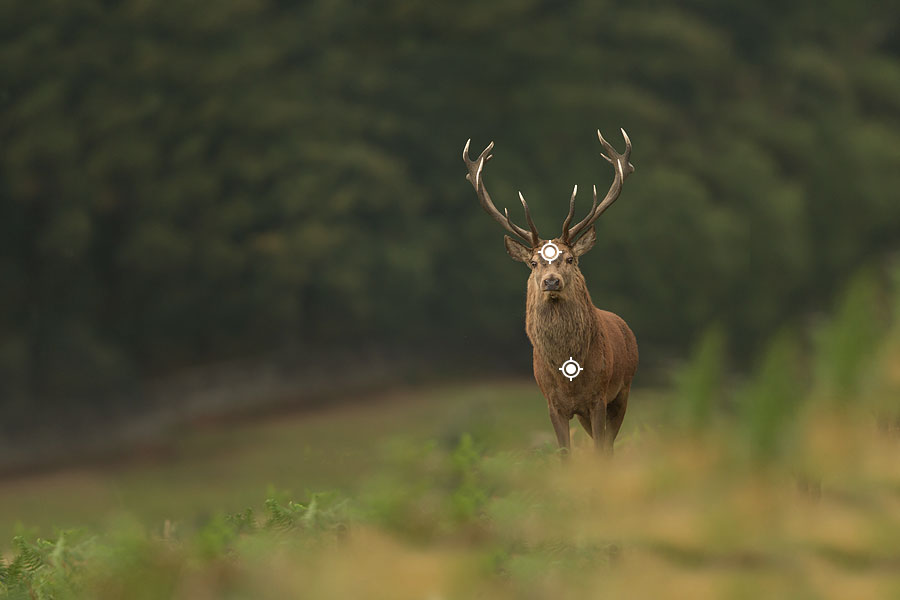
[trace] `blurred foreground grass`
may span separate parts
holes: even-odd
[[[0,540],[8,540],[24,524],[40,535],[51,535],[54,527],[101,526],[112,515],[125,512],[148,522],[170,519],[200,521],[215,511],[237,511],[260,502],[268,487],[300,494],[326,489],[353,494],[369,473],[379,469],[389,445],[437,440],[446,445],[456,445],[462,433],[472,433],[482,440],[490,439],[492,449],[507,449],[547,442],[553,437],[547,426],[546,403],[532,381],[506,381],[397,391],[311,412],[277,414],[226,425],[219,423],[189,425],[154,446],[139,449],[124,458],[0,481]],[[648,419],[647,412],[659,403],[650,401],[630,415],[631,426]]]
[[[900,318],[900,295],[881,294],[872,276],[861,276],[851,287],[841,308],[807,340],[788,331],[776,337],[750,376],[739,385],[725,379],[723,337],[713,329],[679,376],[674,390],[655,398],[646,389],[634,395],[614,460],[595,456],[579,430],[573,458],[563,464],[553,450],[542,399],[531,384],[474,385],[394,398],[381,404],[338,409],[301,419],[281,418],[244,427],[229,435],[217,430],[193,432],[165,459],[138,466],[99,469],[92,475],[117,490],[115,504],[99,491],[93,501],[80,481],[47,483],[25,480],[0,495],[4,526],[12,515],[26,523],[87,524],[82,530],[15,537],[0,567],[0,588],[10,597],[37,598],[571,598],[594,597],[653,598],[900,598]],[[264,501],[266,483],[289,487],[293,494],[270,491]]]

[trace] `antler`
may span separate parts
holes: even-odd
[[[531,217],[528,205],[519,191],[519,197],[523,206],[530,232],[512,222],[506,209],[502,215],[494,205],[485,187],[482,174],[484,164],[494,157],[490,153],[494,145],[492,141],[474,161],[469,158],[470,138],[465,145],[462,156],[468,170],[466,178],[473,185],[482,208],[508,231],[534,247],[539,245],[539,235]]]
[[[567,244],[575,241],[580,234],[589,229],[599,216],[619,197],[625,178],[635,170],[629,159],[632,148],[631,142],[624,129],[620,129],[626,144],[625,152],[620,154],[605,140],[598,129],[597,133],[599,140],[608,154],[600,154],[615,167],[615,177],[603,201],[598,205],[596,185],[593,189],[593,205],[586,218],[570,229],[568,227],[574,213],[574,204],[577,185],[573,191],[570,201],[569,212],[563,224],[562,241]]]

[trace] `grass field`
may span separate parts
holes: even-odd
[[[900,434],[867,415],[811,407],[794,419],[790,448],[775,461],[756,459],[739,440],[747,433],[726,419],[698,434],[673,425],[678,418],[666,405],[669,394],[636,389],[614,460],[594,457],[587,439],[577,433],[573,459],[563,464],[554,452],[542,398],[531,382],[497,382],[398,392],[358,405],[347,405],[310,414],[283,414],[231,427],[205,427],[181,432],[168,450],[150,456],[6,481],[0,490],[0,513],[8,541],[17,521],[40,529],[7,550],[7,566],[22,555],[35,561],[30,588],[8,588],[9,597],[196,598],[374,597],[379,598],[566,598],[604,593],[612,597],[834,597],[900,597]],[[83,529],[60,537],[52,527]],[[35,533],[53,541],[34,543]]]
[[[129,514],[147,522],[171,520],[194,522],[208,517],[212,508],[233,513],[259,504],[268,489],[299,495],[323,490],[356,491],[369,474],[378,471],[391,444],[435,441],[454,446],[465,432],[490,445],[491,451],[550,446],[553,437],[546,411],[546,402],[532,380],[447,385],[434,389],[403,389],[310,412],[285,413],[255,418],[247,422],[186,427],[159,445],[88,465],[0,481],[0,540],[8,540],[24,526],[38,535],[50,536],[56,528],[99,526],[116,515]],[[663,398],[654,390],[636,390],[621,436],[622,440],[657,420]]]
[[[750,373],[736,382],[724,374],[721,336],[711,331],[668,389],[634,389],[614,458],[596,456],[577,425],[572,456],[564,461],[555,451],[544,401],[531,381],[468,383],[397,391],[310,413],[280,413],[237,424],[187,427],[138,456],[0,482],[0,547],[0,598],[254,598],[855,598],[900,598],[900,328],[877,321],[865,282],[853,288],[835,318],[807,341],[785,333],[775,338]]]

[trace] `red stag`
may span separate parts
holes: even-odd
[[[625,178],[635,170],[629,159],[632,147],[627,134],[622,130],[627,149],[620,155],[602,136],[598,130],[599,141],[607,153],[601,155],[616,168],[614,180],[604,199],[599,204],[595,185],[592,208],[584,220],[571,227],[577,187],[573,190],[560,237],[549,240],[541,239],[533,222],[525,199],[519,193],[529,230],[514,224],[506,210],[502,214],[494,205],[484,183],[483,167],[492,157],[493,141],[474,161],[469,158],[469,139],[462,153],[468,172],[467,179],[473,185],[482,208],[514,237],[504,236],[506,250],[513,259],[530,266],[531,273],[527,283],[526,331],[533,347],[533,366],[535,378],[548,403],[550,417],[560,448],[570,451],[570,420],[576,415],[598,450],[611,452],[625,414],[630,387],[638,364],[638,349],[634,334],[619,316],[594,306],[579,264],[580,257],[593,247],[596,240],[594,222],[619,197]]]

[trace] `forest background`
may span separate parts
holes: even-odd
[[[738,364],[780,329],[813,321],[857,269],[897,250],[900,212],[900,12],[895,3],[688,1],[683,3],[510,1],[475,3],[221,0],[215,4],[127,1],[2,3],[0,17],[0,425],[8,441],[38,430],[78,431],[78,425],[148,413],[181,400],[171,389],[215,388],[217,374],[246,373],[246,381],[283,373],[290,383],[274,389],[282,396],[313,402],[304,374],[318,373],[320,395],[358,378],[361,383],[405,381],[419,373],[483,376],[529,372],[530,351],[523,327],[525,269],[503,251],[501,230],[479,208],[459,154],[470,136],[474,154],[493,139],[497,145],[486,177],[497,205],[520,219],[516,190],[523,190],[544,237],[557,235],[572,185],[605,190],[613,176],[594,134],[598,127],[621,150],[620,126],[633,139],[635,171],[617,204],[598,222],[598,244],[581,264],[597,305],[621,314],[638,334],[646,373],[679,358],[713,324],[725,333]],[[590,198],[582,192],[576,219],[587,212]],[[185,372],[202,382],[183,384]]]

